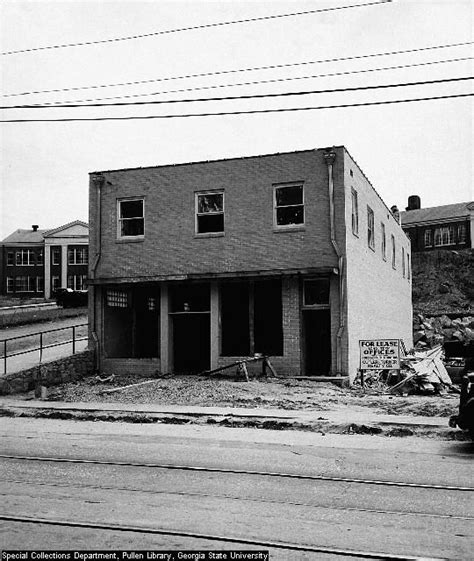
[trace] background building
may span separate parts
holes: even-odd
[[[443,249],[464,249],[473,248],[474,216],[474,201],[427,208],[421,208],[421,202],[420,197],[414,195],[409,198],[406,211],[400,213],[402,228],[410,238],[413,252],[428,251]]]
[[[216,368],[256,353],[267,353],[280,373],[306,376],[355,375],[359,362],[359,339],[399,338],[411,347],[411,279],[410,242],[393,216],[344,147],[166,166],[96,172],[91,174],[90,193],[91,251],[96,257],[90,265],[90,327],[101,370],[117,372],[193,372]]]
[[[18,229],[0,243],[0,293],[6,295],[50,298],[55,289],[61,287],[68,287],[78,290],[86,289],[86,285],[88,266],[88,224],[80,221],[75,221],[53,229],[41,231],[37,225],[33,225],[31,230]]]

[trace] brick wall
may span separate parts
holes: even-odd
[[[102,255],[97,271],[97,278],[130,278],[230,272],[330,266],[338,266],[329,238],[329,221],[327,179],[327,171],[321,151],[311,151],[193,164],[104,172],[105,182],[102,192]],[[273,224],[273,184],[304,181],[306,226],[294,231],[275,231]],[[221,237],[195,237],[195,192],[209,189],[225,189],[225,235]],[[145,200],[145,236],[143,242],[122,242],[117,240],[117,197],[143,196]],[[97,197],[93,186],[90,191],[91,257],[96,251]]]
[[[93,351],[85,351],[69,357],[34,367],[24,371],[11,374],[0,378],[0,395],[11,394],[25,392],[35,389],[37,384],[49,387],[59,385],[66,382],[75,381],[93,373],[94,369],[94,358]]]
[[[359,340],[393,338],[403,339],[407,348],[412,347],[412,327],[411,282],[405,269],[405,279],[402,273],[401,248],[405,248],[405,255],[410,253],[410,244],[409,240],[386,206],[374,190],[350,155],[346,153],[344,165],[345,189],[345,201],[347,273],[347,364],[347,371],[351,378],[355,376],[359,363]],[[359,233],[356,237],[352,232],[351,223],[351,186],[357,191],[359,207]],[[367,220],[367,204],[374,210],[375,241],[373,250],[368,245]],[[382,258],[381,243],[381,221],[386,225],[386,260]],[[396,244],[396,268],[392,269],[391,252],[391,237],[393,233]]]

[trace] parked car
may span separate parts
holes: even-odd
[[[56,301],[57,305],[65,308],[86,306],[88,301],[88,291],[86,290],[75,291],[75,290],[68,288],[64,288],[62,287],[57,289],[54,293],[54,297]]]
[[[451,417],[449,421],[449,426],[454,427],[458,427],[468,432],[474,441],[474,342],[470,344],[465,346],[463,353],[465,357],[465,363],[461,383],[461,389],[458,414]]]

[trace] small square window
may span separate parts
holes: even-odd
[[[196,193],[196,234],[203,234],[224,233],[224,191],[216,192]]]
[[[118,238],[135,238],[144,236],[144,199],[138,199],[118,200]]]
[[[276,185],[274,193],[274,222],[275,226],[279,227],[303,225],[305,220],[304,213],[304,193],[302,184],[277,186]]]

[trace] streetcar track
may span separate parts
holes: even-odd
[[[444,558],[425,557],[405,555],[390,554],[378,552],[354,550],[332,547],[298,544],[286,542],[270,541],[200,533],[187,531],[158,528],[142,527],[129,525],[57,520],[5,514],[0,514],[0,520],[10,522],[27,523],[39,525],[47,525],[121,532],[129,532],[189,538],[238,544],[250,545],[265,548],[316,553],[321,553],[369,559],[416,561],[443,561]]]
[[[126,492],[141,493],[149,495],[170,495],[188,497],[195,497],[225,499],[258,503],[282,505],[320,509],[377,514],[408,516],[414,516],[434,518],[473,521],[474,517],[445,514],[439,514],[422,512],[416,511],[410,512],[395,510],[369,509],[370,508],[347,507],[337,505],[333,506],[329,506],[300,502],[286,501],[271,499],[244,497],[227,494],[206,493],[182,491],[162,491],[151,489],[138,489],[130,487],[120,487],[84,484],[37,482],[29,480],[21,480],[7,479],[3,478],[1,482],[6,482],[16,484],[22,484],[63,488],[89,489],[100,491],[121,491]],[[8,493],[0,493],[0,496],[8,496]]]
[[[96,460],[67,458],[42,457],[34,456],[10,455],[0,454],[0,459],[63,463],[70,463],[100,465],[153,468],[159,469],[188,471],[197,472],[220,473],[240,475],[249,475],[271,477],[276,477],[301,480],[326,481],[397,487],[402,487],[426,489],[458,491],[474,491],[474,487],[470,487],[422,483],[353,478],[332,476],[295,474],[250,470],[196,466],[175,465],[171,464],[149,463]]]

